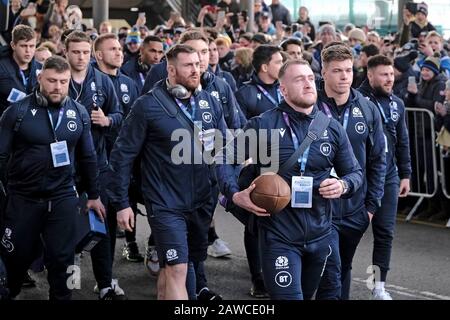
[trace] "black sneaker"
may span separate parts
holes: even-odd
[[[27,272],[24,279],[22,284],[22,288],[31,288],[36,287],[36,280],[34,280],[31,276],[29,272]]]
[[[123,300],[128,300],[126,296],[124,295],[120,295],[116,294],[115,290],[111,288],[110,288],[104,296],[102,297],[99,296],[99,300],[116,300],[118,301]]]
[[[264,284],[263,280],[256,280],[253,284],[251,288],[249,293],[252,297],[260,299],[265,298],[269,298],[269,294],[268,294]]]
[[[210,288],[204,287],[206,288],[201,289],[199,293],[197,295],[197,300],[202,301],[206,301],[213,300],[217,301],[218,300],[223,300],[223,298],[218,294],[209,289]]]
[[[124,258],[125,258],[129,261],[134,262],[142,262],[144,261],[144,257],[140,254],[139,249],[136,242],[125,243],[122,254]]]

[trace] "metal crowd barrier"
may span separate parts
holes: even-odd
[[[410,146],[412,163],[411,191],[408,196],[419,197],[414,206],[406,218],[406,221],[410,221],[425,198],[431,198],[436,195],[438,188],[438,177],[437,162],[435,142],[436,136],[435,137],[434,114],[427,109],[417,108],[406,108],[406,121],[409,133]]]
[[[439,152],[440,156],[440,168],[439,175],[441,183],[442,191],[444,195],[447,199],[450,199],[450,193],[447,189],[447,184],[446,179],[445,179],[447,175],[444,162],[446,158],[450,161],[450,150],[446,151],[444,149],[441,145],[440,148]],[[450,228],[450,219],[446,222],[446,227]]]

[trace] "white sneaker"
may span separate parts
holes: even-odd
[[[159,260],[157,252],[155,246],[148,246],[146,250],[146,253],[144,259],[144,264],[149,271],[151,275],[156,276],[157,276],[160,270]]]
[[[384,289],[374,289],[372,293],[372,300],[393,300],[390,294],[383,288]]]
[[[212,245],[208,246],[207,253],[211,256],[216,258],[219,257],[223,257],[231,254],[232,253],[230,249],[228,247],[226,242],[219,238],[214,241]]]
[[[112,279],[111,286],[111,287],[114,291],[115,294],[119,296],[120,295],[125,295],[124,291],[118,284],[118,279]],[[100,291],[97,284],[96,284],[94,288],[94,293],[100,293]]]

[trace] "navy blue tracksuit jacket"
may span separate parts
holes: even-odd
[[[333,203],[334,208],[333,212],[334,218],[338,219],[358,213],[365,207],[368,212],[375,213],[379,207],[383,195],[386,167],[385,139],[383,133],[383,129],[380,115],[375,106],[357,91],[351,88],[351,93],[348,101],[345,106],[337,106],[334,100],[327,97],[325,91],[319,91],[318,100],[319,108],[325,112],[323,103],[327,105],[333,118],[344,124],[345,115],[348,109],[349,118],[346,131],[356,157],[364,173],[364,179],[362,187],[350,199],[336,199]],[[366,109],[371,110],[372,116],[364,114],[362,104],[366,104]],[[373,142],[372,144],[369,132],[371,128],[373,131],[372,136]],[[366,123],[369,121],[373,123]]]
[[[279,213],[266,218],[258,218],[258,222],[261,227],[269,230],[285,242],[295,245],[302,246],[312,242],[322,240],[330,234],[332,222],[330,200],[322,198],[318,192],[319,184],[329,177],[333,166],[343,180],[347,182],[349,186],[348,196],[354,194],[362,184],[362,171],[354,155],[347,136],[341,125],[336,121],[332,119],[326,133],[319,139],[311,144],[306,167],[305,176],[313,177],[313,205],[312,209],[291,208],[290,204]],[[303,141],[307,133],[311,121],[319,110],[315,106],[310,116],[293,110],[286,102],[282,102],[279,107],[275,108],[249,120],[244,130],[268,130],[267,144],[268,148],[273,154],[279,151],[279,163],[284,163],[295,151],[293,141],[283,117],[283,111],[287,114],[299,142]],[[233,194],[240,191],[236,180],[234,166],[229,164],[216,164],[216,173],[221,191],[226,197],[228,201],[232,201]],[[300,168],[298,162],[293,168],[281,176],[291,186],[292,176],[300,176]],[[270,142],[275,131],[279,136],[279,150],[273,150]],[[246,159],[257,147],[253,144],[246,146],[245,153]],[[262,168],[260,159],[253,158],[253,163]],[[258,144],[263,142],[262,137],[258,137]],[[226,157],[226,150],[223,156]],[[226,163],[225,158],[222,163]]]

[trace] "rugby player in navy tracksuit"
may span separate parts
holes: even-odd
[[[228,200],[254,214],[258,215],[260,250],[264,253],[261,258],[265,285],[272,299],[311,299],[318,286],[327,257],[331,254],[329,236],[331,232],[331,206],[330,199],[338,198],[342,195],[349,196],[356,192],[362,183],[362,171],[355,158],[345,131],[339,123],[332,119],[323,135],[311,144],[308,152],[303,154],[296,165],[281,176],[290,186],[292,180],[302,175],[305,179],[313,179],[312,191],[312,204],[310,209],[294,208],[289,204],[279,213],[271,215],[264,210],[255,206],[250,199],[250,193],[253,189],[254,185],[240,192],[233,169],[240,161],[233,165],[226,163],[228,150],[224,149],[222,164],[217,164],[216,171],[221,190]],[[271,133],[279,134],[279,147],[268,145],[268,149],[274,157],[278,151],[279,163],[283,163],[289,158],[305,137],[311,122],[320,112],[315,104],[317,96],[314,80],[314,75],[310,67],[306,62],[298,60],[289,60],[280,70],[280,87],[285,100],[280,106],[251,119],[245,127],[245,131],[254,129],[259,137],[259,130],[267,130],[267,142],[272,141]],[[340,180],[329,177],[333,166],[340,176]],[[246,144],[245,157],[247,158],[257,142],[252,145]],[[254,158],[253,163],[262,168],[259,158]]]
[[[91,54],[91,40],[84,32],[74,31],[66,39],[66,56],[71,67],[72,77],[70,82],[69,95],[75,100],[85,106],[90,116],[92,123],[91,129],[96,150],[99,173],[100,196],[106,208],[108,207],[108,201],[106,193],[108,160],[106,145],[106,135],[112,131],[120,129],[123,115],[113,84],[108,76],[92,67],[89,62]],[[112,262],[110,237],[116,236],[108,232],[107,237],[99,242],[91,251],[94,275],[97,281],[101,299],[123,299],[123,291],[112,289]],[[114,228],[114,219],[108,219],[109,228]]]
[[[49,296],[50,300],[66,300],[72,298],[68,278],[71,274],[70,268],[74,263],[76,231],[75,227],[79,201],[73,176],[75,161],[79,164],[81,178],[85,184],[88,197],[87,207],[92,208],[105,218],[105,210],[99,199],[97,160],[90,129],[89,115],[84,107],[67,96],[70,77],[70,66],[64,59],[58,56],[47,59],[39,78],[40,88],[20,101],[13,104],[5,111],[0,122],[0,176],[6,175],[7,179],[8,201],[2,226],[0,248],[8,273],[8,284],[12,298],[19,294],[22,282],[31,263],[36,257],[38,245],[42,240],[44,247],[44,260],[48,272]]]
[[[375,106],[357,91],[351,88],[353,76],[353,57],[350,49],[342,44],[336,44],[322,50],[322,73],[324,81],[324,89],[319,92],[318,106],[324,113],[340,122],[346,131],[356,157],[364,173],[363,186],[350,199],[338,199],[332,202],[333,210],[332,254],[329,258],[316,297],[318,299],[349,299],[352,260],[358,244],[369,224],[372,216],[378,210],[383,194],[386,165],[385,145],[381,117]]]
[[[382,117],[384,133],[386,137],[386,161],[387,165],[384,191],[384,195],[381,201],[381,206],[377,211],[372,220],[372,226],[374,238],[374,243],[372,260],[374,265],[379,267],[379,274],[375,274],[376,278],[375,287],[372,298],[382,300],[391,300],[389,293],[384,288],[389,268],[394,231],[397,211],[398,197],[406,197],[410,189],[411,163],[408,132],[405,120],[405,107],[403,101],[393,94],[394,74],[393,61],[382,54],[370,58],[368,62],[368,80],[364,81],[358,90],[376,105]]]
[[[158,281],[158,298],[163,299],[187,299],[186,281],[188,266],[188,262],[203,262],[206,258],[208,230],[215,205],[212,201],[210,175],[210,166],[201,159],[200,163],[193,161],[198,149],[197,139],[190,139],[183,143],[193,149],[189,154],[187,149],[182,153],[186,159],[172,159],[173,149],[180,145],[179,137],[173,141],[172,136],[175,131],[189,133],[188,129],[177,118],[176,113],[183,117],[188,125],[207,131],[218,128],[224,138],[226,127],[221,109],[215,98],[206,91],[197,89],[200,83],[200,65],[198,52],[191,47],[184,45],[176,45],[167,52],[169,78],[159,82],[154,89],[137,100],[126,120],[111,154],[110,168],[113,174],[108,189],[112,201],[118,211],[118,223],[123,229],[131,230],[134,219],[128,198],[128,188],[133,161],[138,154],[142,153],[142,190],[152,232],[155,237],[161,270]],[[153,91],[160,92],[172,102],[164,107],[155,99]],[[175,99],[175,85],[183,85],[189,93],[182,98]],[[210,144],[205,141],[202,150],[209,149]],[[170,106],[175,108],[175,114],[167,110]]]

